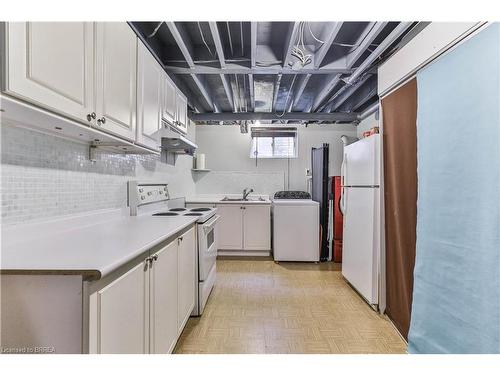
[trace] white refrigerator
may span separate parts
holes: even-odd
[[[380,141],[380,135],[376,134],[344,147],[344,153],[342,167],[342,190],[341,207],[343,211],[343,236],[342,275],[365,299],[368,303],[376,308],[379,302],[380,244],[380,159],[379,153]]]

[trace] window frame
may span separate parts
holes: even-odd
[[[297,129],[294,129],[295,135],[293,136],[263,136],[257,137],[251,136],[250,143],[250,150],[249,155],[250,159],[293,159],[298,158],[298,133]],[[275,138],[293,138],[294,142],[293,149],[293,155],[289,156],[276,156],[274,147],[275,143]],[[271,143],[272,147],[272,156],[266,155],[259,155],[257,150],[257,154],[255,154],[254,147],[258,138],[273,138]],[[274,128],[267,128],[272,129],[281,130],[278,126]]]

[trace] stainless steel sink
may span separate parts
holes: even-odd
[[[226,196],[222,199],[221,200],[221,201],[234,202],[243,202],[260,201],[264,201],[266,200],[261,197],[257,198],[249,198],[245,199],[239,198],[230,198]]]

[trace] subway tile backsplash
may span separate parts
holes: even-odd
[[[168,182],[171,196],[186,196],[194,194],[194,184],[191,173],[192,158],[188,156],[180,156],[175,167],[160,163],[158,155],[124,155],[99,152],[95,164],[88,160],[88,146],[61,138],[18,127],[1,125],[1,212],[3,225],[29,222],[56,216],[66,215],[101,209],[127,207],[127,193],[126,184],[128,180],[135,179],[146,181]]]

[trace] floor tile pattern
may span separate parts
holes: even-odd
[[[217,282],[202,317],[190,319],[175,349],[176,353],[357,353],[406,353],[406,345],[388,320],[371,309],[342,277],[339,266],[330,262],[318,264],[300,263],[275,263],[271,260],[253,260],[219,259],[217,263]]]

